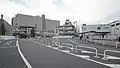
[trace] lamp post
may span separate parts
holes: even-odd
[[[77,21],[75,21],[74,24],[76,31],[76,35],[78,32],[77,29],[78,31],[77,26]]]

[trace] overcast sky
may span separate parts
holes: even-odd
[[[60,20],[62,25],[66,19],[70,19],[71,21],[75,21],[77,20],[79,24],[84,24],[82,23],[90,24],[107,23],[110,21],[120,18],[120,0],[0,0],[0,14],[3,14],[4,15],[4,19],[11,23],[11,18],[15,16],[15,14],[19,13],[24,14],[36,16],[37,15],[41,16],[41,14],[45,14],[46,16],[46,18],[56,20]]]

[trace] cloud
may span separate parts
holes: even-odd
[[[34,0],[9,0],[7,1],[12,2],[19,5],[29,8],[34,8],[38,6],[38,4],[34,2],[36,1]]]
[[[80,24],[86,23],[89,24],[99,23],[101,22],[108,23],[108,21],[118,18],[119,18],[120,14],[120,0],[0,0],[0,9],[4,8],[2,12],[1,10],[0,13],[3,13],[5,15],[6,19],[10,21],[13,16],[17,13],[27,14],[28,15],[38,15],[45,14],[47,18],[51,19],[55,19],[60,20],[62,24],[64,23],[65,19],[71,19],[69,20],[74,21],[76,20],[80,21]]]

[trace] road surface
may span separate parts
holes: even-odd
[[[82,58],[78,57],[65,53],[55,50],[51,48],[46,47],[42,45],[38,44],[28,40],[19,40],[19,42],[20,48],[23,54],[26,58],[33,68],[110,68],[110,67],[103,65],[90,61],[87,60]]]

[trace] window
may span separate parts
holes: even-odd
[[[102,28],[101,27],[97,27],[98,30]]]
[[[119,25],[120,25],[120,23],[117,23],[116,26]]]
[[[112,27],[116,25],[114,25],[114,24],[110,26]]]
[[[105,27],[103,28],[108,29],[110,27]]]
[[[119,28],[116,28],[116,30],[119,30]]]

